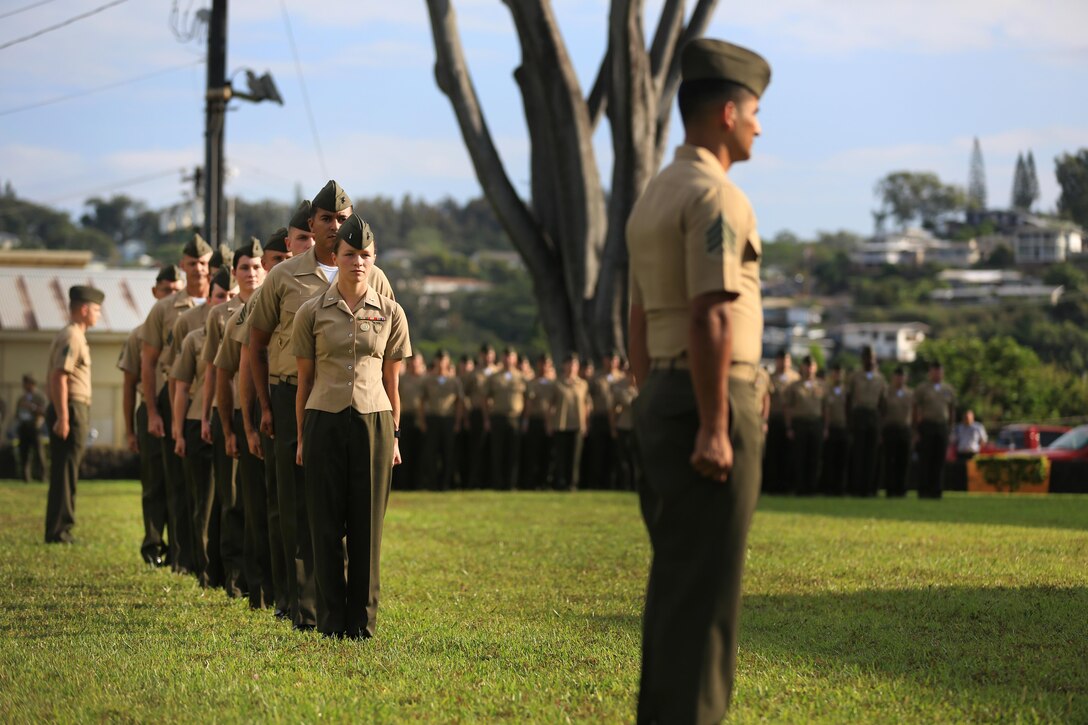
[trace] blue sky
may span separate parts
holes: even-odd
[[[1088,62],[1088,4],[1080,0],[790,0],[743,4],[721,1],[708,33],[758,50],[772,62],[774,76],[760,112],[765,131],[750,163],[736,166],[732,176],[750,193],[765,239],[785,228],[803,236],[839,228],[870,233],[874,182],[890,170],[934,170],[947,182],[965,184],[972,137],[982,140],[991,206],[1007,205],[1017,152],[1033,150],[1041,183],[1040,210],[1053,210],[1058,194],[1052,163],[1057,154],[1088,146],[1088,94],[1083,93]],[[228,192],[249,199],[312,196],[329,177],[337,178],[352,195],[467,199],[481,194],[450,107],[435,85],[430,30],[424,0],[341,0],[313,3],[291,0],[233,0],[230,5],[228,69],[272,70],[286,105],[237,103],[227,120]],[[90,193],[124,192],[156,207],[181,201],[180,170],[203,162],[202,44],[178,42],[169,24],[173,0],[132,0],[59,30],[0,51],[0,179],[11,182],[20,196],[77,212]],[[477,88],[512,181],[526,193],[528,149],[520,99],[511,74],[520,57],[508,10],[500,0],[453,0]],[[593,80],[605,42],[608,3],[603,0],[552,0],[584,91]],[[104,4],[106,0],[57,0],[3,19],[0,44]],[[188,63],[193,65],[117,89],[17,113],[6,110]],[[300,81],[287,39],[281,4],[290,16],[324,156],[320,161],[307,120]],[[609,177],[607,121],[596,137],[603,178]],[[660,3],[646,2],[646,35],[651,35]],[[30,4],[30,0],[0,0],[0,15]],[[176,0],[182,10],[201,7],[207,0]],[[674,143],[680,143],[679,123],[673,122]]]

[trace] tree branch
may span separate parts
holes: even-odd
[[[427,0],[436,55],[435,74],[438,87],[450,100],[478,179],[489,201],[516,249],[525,261],[540,302],[540,312],[554,352],[560,354],[573,348],[576,339],[571,325],[572,315],[556,254],[548,252],[555,246],[511,183],[492,139],[466,64],[454,13],[449,0]]]
[[[690,41],[703,35],[717,4],[717,0],[698,0],[687,24],[673,48],[666,64],[664,57],[660,61],[667,70],[657,88],[657,127],[655,141],[655,168],[659,167],[665,150],[664,145],[667,140],[672,104],[680,83],[680,58],[683,47]]]

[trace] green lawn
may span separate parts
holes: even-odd
[[[134,483],[81,483],[75,547],[41,545],[45,487],[4,482],[0,495],[0,721],[243,721],[630,722],[637,690],[641,602],[649,552],[635,497],[630,494],[394,493],[386,522],[382,597],[377,638],[363,642],[335,641],[295,633],[285,624],[167,571],[146,569],[139,561],[139,489]],[[751,529],[734,722],[932,723],[937,722],[1088,722],[1088,497],[949,497],[942,501],[764,499]]]

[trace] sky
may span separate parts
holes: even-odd
[[[751,198],[764,239],[786,229],[804,238],[839,229],[871,234],[875,181],[892,171],[934,171],[947,183],[966,184],[973,137],[981,141],[991,207],[1008,206],[1017,153],[1033,151],[1040,183],[1039,211],[1053,211],[1060,190],[1054,177],[1054,157],[1088,146],[1088,94],[1084,93],[1088,56],[1088,4],[1082,0],[790,0],[738,3],[720,0],[707,33],[757,50],[771,62],[773,75],[759,114],[764,128],[751,160],[729,172]],[[273,73],[285,104],[233,102],[226,126],[227,193],[249,200],[311,198],[329,177],[338,179],[350,195],[466,200],[482,195],[449,102],[434,85],[432,37],[424,0],[232,0],[229,7],[228,70],[245,87],[243,68]],[[180,38],[170,20],[180,27],[211,0],[122,0],[116,5],[60,29],[0,49],[0,180],[12,183],[18,196],[80,214],[86,197],[125,193],[155,208],[180,203],[190,186],[181,176],[203,162],[204,40]],[[527,196],[529,149],[520,97],[512,76],[521,56],[509,12],[501,0],[453,0],[476,89],[511,180]],[[584,93],[594,78],[606,42],[608,7],[606,0],[551,0]],[[104,5],[110,0],[0,0],[0,46]],[[610,176],[608,123],[604,120],[595,139],[603,180]],[[662,0],[646,1],[646,36],[651,38]],[[114,84],[113,88],[25,110],[21,108]],[[673,121],[673,147],[683,141],[679,122]],[[296,41],[298,64],[292,52],[287,27]]]

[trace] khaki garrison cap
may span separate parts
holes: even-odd
[[[757,97],[761,97],[770,81],[771,69],[766,60],[751,50],[720,40],[702,38],[689,42],[683,49],[681,59],[682,81],[709,80],[723,80],[743,85],[754,93]]]
[[[309,231],[309,219],[311,215],[311,202],[308,200],[303,200],[291,218],[289,222],[288,226],[307,231]]]
[[[286,242],[288,231],[286,227],[281,227],[272,233],[265,242],[263,249],[265,251],[286,253],[288,251]]]
[[[218,286],[225,291],[229,291],[237,285],[236,281],[230,268],[224,266],[216,273],[212,279],[212,284]]]
[[[341,226],[338,231],[337,238],[346,242],[352,247],[359,250],[365,249],[371,246],[375,243],[375,237],[368,223],[361,219],[358,214],[353,214]]]
[[[330,180],[314,198],[312,202],[312,207],[334,212],[342,211],[353,206],[350,198],[339,184],[335,180]],[[298,227],[308,229],[308,225],[305,227]]]
[[[75,285],[69,288],[69,298],[70,304],[91,303],[96,303],[101,305],[104,301],[105,295],[103,291],[92,286],[82,285]]]
[[[162,267],[156,277],[156,283],[165,281],[174,282],[182,281],[182,273],[179,267],[171,264]]]
[[[183,250],[184,255],[195,258],[199,258],[208,255],[213,254],[214,250],[212,248],[199,233],[195,233],[193,238],[190,242],[186,244]]]
[[[238,262],[242,257],[259,258],[263,256],[264,250],[260,241],[255,237],[251,237],[250,241],[234,249],[232,253],[233,257],[232,268],[236,267]]]

